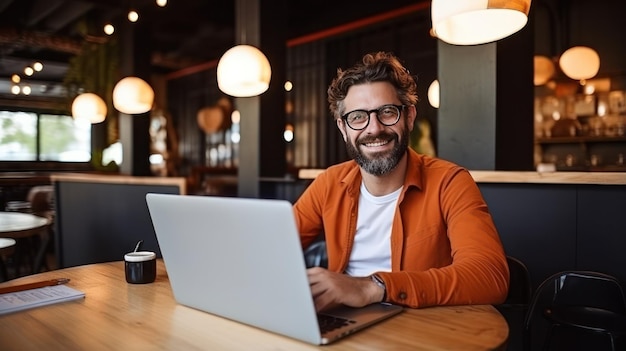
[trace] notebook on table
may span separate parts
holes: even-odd
[[[382,303],[359,308],[343,307],[323,312],[327,316],[350,320],[341,326],[322,333],[318,321],[323,318],[316,313],[306,274],[305,262],[290,202],[283,200],[254,199],[227,197],[159,194],[151,193],[146,195],[147,204],[164,262],[177,303],[229,319],[313,344],[327,344],[399,313],[404,309],[399,306]]]

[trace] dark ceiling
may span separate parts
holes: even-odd
[[[155,0],[0,0],[0,82],[0,93],[5,95],[10,87],[9,79],[14,72],[23,76],[23,69],[37,60],[44,64],[44,70],[30,77],[30,81],[61,82],[66,71],[69,59],[78,53],[84,40],[99,41],[108,39],[102,29],[105,23],[110,22],[118,26],[123,21],[127,21],[126,14],[131,7],[136,8],[140,16],[139,21],[145,21],[150,27],[153,71],[167,73],[210,61],[216,60],[235,43],[235,0],[168,0],[166,7],[158,7]],[[277,1],[260,1],[260,6],[287,6],[289,37],[293,38],[419,2],[414,0],[376,1],[351,0],[337,1],[319,0]]]
[[[109,39],[103,31],[104,24],[111,22],[119,29],[122,21],[127,21],[126,15],[130,7],[130,1],[114,0],[0,0],[0,77],[5,78],[14,73],[21,73],[24,68],[36,61],[41,61],[44,65],[44,70],[33,75],[32,79],[43,80],[60,80],[69,59],[78,53],[84,40],[99,42]],[[234,9],[234,1],[178,0],[172,0],[164,7],[158,7],[154,0],[136,0],[131,2],[140,15],[140,20],[150,25],[153,66],[159,71],[177,70],[187,66],[214,59],[233,43]]]

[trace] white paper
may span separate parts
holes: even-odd
[[[84,293],[78,290],[69,287],[65,285],[57,285],[55,286],[51,286],[4,294],[0,294],[0,315],[37,307],[68,301],[86,297]]]

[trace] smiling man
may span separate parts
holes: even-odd
[[[324,234],[328,255],[328,268],[316,267],[308,269],[308,278],[317,311],[341,304],[356,307],[378,302],[385,302],[416,308],[438,305],[481,304],[495,304],[503,302],[508,290],[509,274],[504,251],[498,234],[480,190],[467,170],[447,161],[418,154],[409,147],[409,137],[415,123],[418,98],[415,79],[392,53],[378,52],[365,55],[360,63],[346,70],[339,69],[328,90],[329,108],[345,141],[347,153],[353,160],[329,167],[314,180],[294,205],[294,211],[304,249],[311,244],[320,233]]]

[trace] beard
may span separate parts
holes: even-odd
[[[349,140],[346,141],[346,147],[348,155],[365,171],[370,174],[377,176],[381,176],[389,173],[396,167],[408,148],[409,136],[409,130],[405,127],[402,131],[400,136],[394,133],[388,133],[384,132],[376,136],[367,136],[357,140],[354,144]],[[395,146],[391,151],[382,153],[375,153],[369,158],[364,154],[356,144],[360,145],[377,140],[386,140],[395,141]]]

